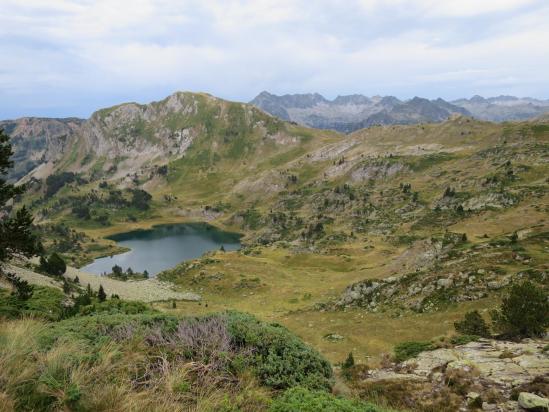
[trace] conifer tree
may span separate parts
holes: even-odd
[[[100,302],[104,302],[106,300],[107,296],[102,285],[101,284],[98,291],[98,295],[97,295]]]
[[[13,154],[12,147],[9,142],[9,138],[0,128],[0,274],[19,281],[14,283],[15,288],[26,285],[25,291],[18,293],[28,299],[32,293],[32,287],[13,275],[8,276],[5,270],[4,264],[12,258],[17,256],[28,257],[43,253],[43,248],[39,238],[33,230],[33,217],[24,206],[20,209],[10,214],[6,206],[7,202],[15,196],[24,193],[25,186],[16,186],[7,182],[5,176],[14,163],[9,159]]]

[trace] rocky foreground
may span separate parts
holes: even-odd
[[[482,339],[478,341],[451,348],[444,348],[423,352],[416,357],[397,364],[388,364],[381,368],[367,371],[363,376],[361,386],[363,390],[370,391],[382,384],[388,391],[392,387],[399,387],[409,398],[404,400],[412,406],[421,404],[444,405],[444,410],[463,410],[480,409],[488,411],[549,411],[549,340],[525,340],[519,343],[513,342]]]

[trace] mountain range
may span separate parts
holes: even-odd
[[[337,97],[330,101],[318,93],[310,94],[290,94],[278,96],[265,91],[254,98],[250,103],[263,110],[286,121],[292,121],[310,127],[334,130],[345,133],[376,125],[432,123],[444,121],[454,114],[466,115],[482,120],[495,121],[524,120],[538,116],[549,111],[549,100],[540,100],[529,98],[519,98],[511,96],[503,96],[488,98],[477,96],[467,99],[447,101],[440,98],[433,100],[417,97],[407,100],[401,100],[392,96],[378,96],[368,97],[358,94]]]

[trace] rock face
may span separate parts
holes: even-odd
[[[294,121],[300,124],[321,129],[331,129],[346,133],[374,125],[405,124],[413,124],[425,122],[440,122],[446,120],[453,114],[470,115],[467,110],[447,102],[441,99],[431,100],[416,97],[410,100],[402,101],[392,96],[380,97],[381,96],[369,97],[359,95],[339,96],[331,101],[318,94],[300,94],[277,96],[264,91],[249,103],[281,119]]]
[[[10,136],[14,151],[12,158],[15,167],[9,171],[8,179],[12,181],[16,181],[38,166],[45,163],[54,162],[62,157],[66,150],[75,139],[78,132],[85,120],[74,118],[58,119],[36,118],[22,118],[15,120],[10,120],[0,121],[0,129],[4,129],[5,133]]]
[[[517,411],[516,395],[534,382],[545,382],[549,373],[549,357],[545,350],[548,340],[526,340],[519,342],[499,341],[485,339],[452,348],[444,348],[423,352],[416,357],[387,368],[370,370],[365,379],[365,383],[377,382],[387,384],[391,382],[408,382],[412,384],[420,383],[426,392],[437,393],[444,387],[459,388],[458,392],[463,408],[475,401],[483,405],[483,410],[506,411]],[[518,405],[527,410],[546,410],[547,404],[546,394],[533,394],[523,392],[518,397]]]

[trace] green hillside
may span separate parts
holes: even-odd
[[[235,334],[234,319],[261,329],[246,336],[257,344],[257,332],[274,344],[286,338],[293,348],[314,357],[313,376],[294,378],[291,385],[271,383],[273,370],[261,372],[262,364],[246,364],[245,369],[233,371],[243,352],[229,352],[222,378],[228,403],[243,409],[222,409],[219,391],[196,394],[206,371],[183,369],[194,376],[189,384],[172,367],[183,360],[166,353],[155,369],[134,371],[148,381],[107,388],[115,402],[142,402],[151,389],[135,392],[135,385],[152,385],[154,396],[146,401],[169,409],[177,402],[186,402],[198,410],[291,410],[269,405],[274,392],[301,385],[313,391],[333,385],[331,372],[316,376],[319,369],[342,363],[351,351],[357,364],[380,365],[394,346],[404,341],[428,341],[454,335],[454,322],[473,309],[487,316],[514,284],[527,280],[548,292],[549,124],[546,120],[495,124],[457,115],[444,123],[403,126],[376,126],[346,135],[303,127],[276,119],[252,106],[220,100],[205,94],[179,93],[148,105],[125,104],[98,111],[79,130],[61,158],[47,171],[28,176],[29,191],[15,202],[15,206],[27,205],[35,215],[48,252],[58,251],[71,264],[79,267],[93,258],[121,251],[107,235],[164,223],[206,221],[221,228],[243,233],[244,248],[236,252],[217,251],[159,274],[161,280],[172,282],[178,290],[201,294],[201,302],[158,302],[131,321],[140,332],[131,342],[137,349],[135,355],[115,338],[90,342],[80,331],[86,321],[103,331],[119,324],[119,316],[63,320],[46,337],[71,331],[70,353],[76,353],[82,345],[93,359],[90,367],[100,375],[101,368],[114,368],[113,376],[127,376],[133,357],[157,356],[145,348],[152,321],[165,324],[196,315],[198,323],[221,318]],[[70,405],[72,380],[65,380],[47,397],[41,388],[33,388],[33,402]],[[29,328],[41,330],[46,326],[28,321],[5,323],[3,340],[26,350],[19,339]],[[61,361],[61,346],[46,346],[33,331],[29,342],[48,362]],[[55,371],[63,376],[76,376],[74,385],[89,386],[85,406],[94,410],[92,382],[80,382],[81,366],[75,362],[73,371]],[[370,410],[370,406],[349,404],[336,410]],[[96,360],[116,356],[122,357],[111,366]],[[251,313],[265,323],[237,314],[226,310]],[[14,395],[15,387],[6,392],[14,402],[26,402]],[[39,372],[28,365],[29,377]],[[198,362],[192,355],[183,362]],[[308,398],[297,392],[290,396]]]

